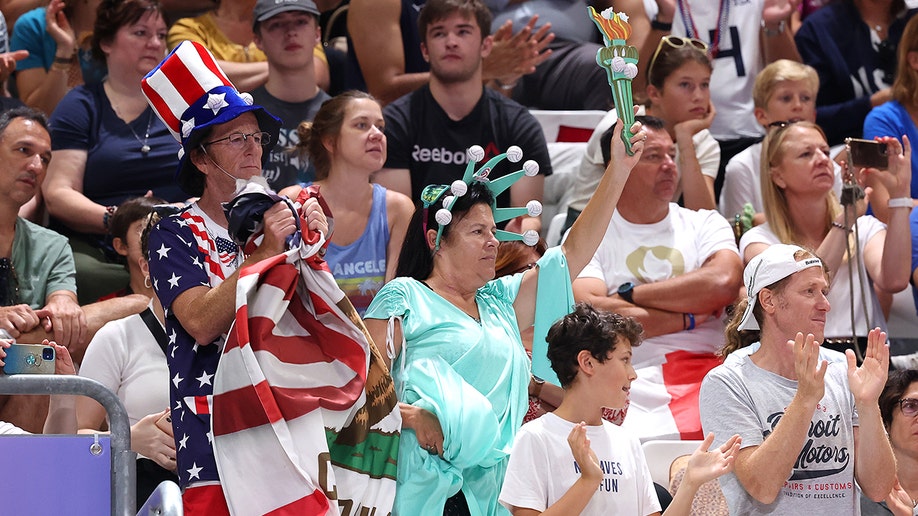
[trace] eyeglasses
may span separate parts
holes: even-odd
[[[266,132],[260,131],[248,134],[242,133],[233,133],[223,138],[207,142],[202,145],[210,145],[225,141],[232,147],[236,149],[242,149],[250,137],[256,145],[267,146],[271,142],[270,134]]]
[[[652,75],[652,71],[656,61],[664,46],[675,49],[684,47],[689,45],[707,55],[709,48],[708,44],[700,40],[693,38],[688,38],[676,36],[663,36],[660,41],[649,63],[647,71],[648,83]]]
[[[908,398],[903,398],[905,399],[900,399],[897,403],[903,415],[910,418],[918,415],[918,399]]]

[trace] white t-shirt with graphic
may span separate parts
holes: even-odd
[[[509,509],[516,507],[544,511],[559,500],[580,477],[580,470],[566,441],[574,425],[550,412],[541,417],[524,425],[518,433],[509,461],[499,502]],[[642,448],[638,440],[616,425],[603,421],[601,426],[587,426],[587,434],[603,472],[603,479],[581,515],[587,516],[624,515],[647,515],[661,510]]]
[[[616,293],[619,286],[629,281],[638,285],[663,281],[701,268],[707,259],[723,249],[737,254],[734,235],[731,227],[718,212],[711,210],[687,210],[671,202],[668,216],[659,222],[651,224],[634,224],[624,219],[616,209],[599,247],[588,265],[583,270],[577,278],[597,278],[603,280],[607,288],[607,296]],[[666,353],[682,350],[699,353],[713,353],[723,346],[724,340],[724,325],[720,318],[712,317],[691,330],[644,339],[644,344],[633,349],[633,360],[635,368],[661,364]]]
[[[854,482],[854,427],[859,424],[853,397],[848,388],[847,363],[838,361],[839,352],[822,349],[819,356],[830,361],[825,378],[825,394],[815,410],[804,445],[799,452],[791,474],[781,489],[774,503],[766,505],[755,500],[743,487],[734,473],[721,476],[720,483],[732,514],[781,516],[817,515],[859,515],[859,504]],[[735,352],[727,357],[724,364],[711,371],[702,383],[699,402],[704,432],[714,432],[715,438],[712,448],[719,446],[733,434],[740,434],[743,448],[761,445],[775,429],[797,391],[797,382],[757,367],[748,354]]]

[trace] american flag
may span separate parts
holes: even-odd
[[[396,462],[401,421],[390,375],[357,314],[316,252],[325,241],[308,238],[295,249],[240,270],[237,291],[237,313],[215,376],[212,420],[215,458],[230,511],[234,514],[390,514],[394,498]]]

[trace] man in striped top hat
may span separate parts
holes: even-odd
[[[186,514],[229,514],[214,457],[210,414],[213,392],[213,380],[235,312],[237,269],[285,252],[285,238],[297,230],[295,215],[284,202],[275,203],[264,215],[264,237],[259,246],[248,255],[230,237],[222,204],[230,200],[239,185],[260,174],[271,147],[276,141],[281,122],[252,101],[251,95],[239,93],[203,46],[186,40],[143,79],[142,87],[148,101],[182,146],[176,178],[183,190],[198,199],[176,214],[160,220],[149,236],[150,272],[154,288],[165,309],[168,341],[167,355],[170,371],[170,400],[177,455],[177,467]],[[327,222],[315,199],[308,200],[301,213],[311,229],[327,233]]]

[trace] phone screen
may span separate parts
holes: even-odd
[[[868,140],[849,138],[846,142],[851,165],[857,168],[864,168],[887,169],[889,165],[888,164],[887,148],[885,144]]]

